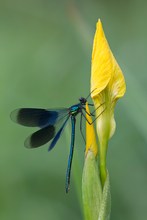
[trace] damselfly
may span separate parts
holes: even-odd
[[[73,156],[75,137],[75,132],[76,116],[80,113],[81,117],[80,122],[80,129],[83,136],[82,129],[82,117],[87,118],[85,117],[86,111],[85,107],[87,100],[88,96],[86,99],[82,97],[79,99],[79,103],[71,106],[72,107],[66,108],[52,109],[30,108],[22,108],[14,110],[11,114],[11,120],[21,125],[29,127],[39,127],[40,129],[29,136],[25,141],[24,145],[28,148],[36,148],[41,146],[45,144],[50,141],[51,141],[49,148],[49,151],[54,147],[61,135],[63,130],[69,119],[71,119],[71,139],[70,150],[66,174],[66,184],[65,188],[67,193],[69,190],[70,180],[71,168]],[[88,105],[92,105],[94,104],[90,104]]]

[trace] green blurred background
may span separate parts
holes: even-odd
[[[146,97],[147,91],[147,73],[146,69],[147,59],[147,2],[142,0],[133,0],[121,1],[111,0],[71,1],[24,0],[0,0],[0,98],[1,102],[0,115],[0,140],[1,144],[0,153],[0,220],[48,220],[83,219],[81,200],[81,177],[84,158],[84,145],[77,122],[76,147],[74,157],[74,164],[71,181],[71,189],[68,195],[65,194],[65,177],[70,139],[70,132],[67,128],[54,150],[48,153],[47,146],[33,150],[28,150],[23,147],[24,139],[34,130],[16,125],[10,119],[9,115],[12,110],[21,107],[40,107],[44,108],[65,107],[75,104],[80,96],[87,96],[89,92],[90,69],[92,44],[97,19],[101,18],[106,36],[113,52],[124,73],[127,84],[127,92],[125,96],[117,105],[115,112],[117,127],[116,132],[109,144],[108,157],[108,168],[110,173],[112,200],[112,209],[111,220],[147,220],[147,101]]]

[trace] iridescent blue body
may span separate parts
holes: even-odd
[[[70,117],[71,119],[71,139],[70,150],[66,175],[66,192],[68,192],[69,191],[70,179],[71,168],[73,155],[74,147],[75,135],[75,131],[76,117],[80,112],[81,116],[81,123],[82,121],[82,116],[84,116],[83,111],[87,111],[85,109],[85,105],[87,101],[87,100],[83,97],[79,99],[79,103],[72,106],[68,108],[54,109],[53,110],[49,109],[26,108],[22,108],[14,110],[11,114],[11,119],[15,122],[21,125],[31,127],[39,127],[40,129],[29,136],[25,141],[25,147],[30,148],[36,148],[41,146],[45,144],[50,141],[51,141],[49,148],[49,151],[53,148],[59,139],[66,124]]]

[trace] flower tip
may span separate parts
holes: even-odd
[[[96,25],[98,29],[99,26],[99,28],[102,27],[102,23],[100,18],[99,18]]]
[[[100,36],[105,36],[102,23],[100,19],[98,19],[96,26],[96,32],[99,33]]]

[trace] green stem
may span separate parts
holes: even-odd
[[[104,185],[106,178],[107,174],[106,161],[107,149],[108,145],[108,141],[107,139],[103,139],[100,144],[100,174],[102,186],[104,186]]]

